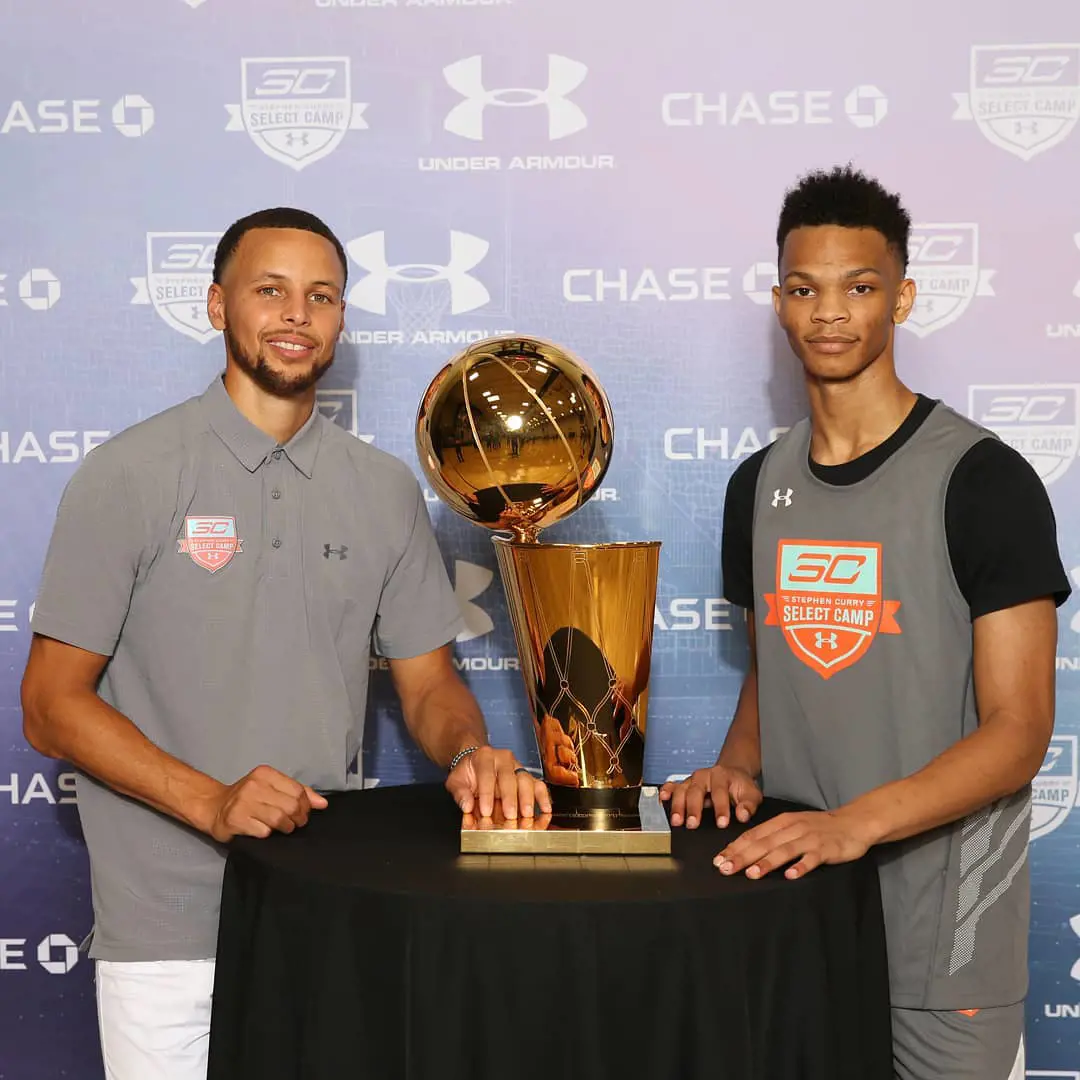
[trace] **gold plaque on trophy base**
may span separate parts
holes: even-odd
[[[488,820],[465,814],[462,822],[460,852],[481,854],[562,855],[608,854],[613,855],[668,855],[671,850],[670,826],[656,787],[644,786],[641,791],[637,814],[604,810],[596,810],[538,815],[524,828],[522,820],[505,820],[496,804],[495,814]]]

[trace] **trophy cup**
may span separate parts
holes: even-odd
[[[660,541],[586,544],[538,542],[539,532],[579,509],[600,485],[610,462],[613,446],[612,414],[604,391],[589,368],[567,350],[538,338],[507,335],[478,342],[461,351],[436,375],[424,395],[417,415],[416,442],[420,463],[436,495],[456,513],[499,534],[492,538],[510,612],[544,778],[552,796],[553,814],[506,822],[496,809],[493,819],[463,819],[461,851],[536,854],[669,854],[670,829],[656,789],[642,785],[652,636]]]

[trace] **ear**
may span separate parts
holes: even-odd
[[[897,325],[904,323],[909,316],[914,304],[917,293],[916,283],[911,278],[905,278],[900,284],[897,295],[893,315],[893,322]]]
[[[225,329],[225,302],[224,293],[220,285],[216,283],[212,283],[209,288],[207,299],[207,311],[210,323],[216,330],[221,331]]]

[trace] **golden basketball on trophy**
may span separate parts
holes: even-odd
[[[538,534],[579,509],[598,488],[610,464],[614,438],[612,413],[605,393],[592,371],[569,351],[539,338],[506,335],[478,342],[461,351],[436,375],[424,395],[417,415],[416,440],[420,463],[438,498],[463,517],[494,531],[496,557],[507,597],[544,777],[552,796],[553,818],[540,827],[507,822],[462,828],[462,851],[669,853],[671,833],[655,789],[642,787],[652,634],[660,542],[585,543],[540,543]]]

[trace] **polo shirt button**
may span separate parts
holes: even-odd
[[[281,492],[275,488],[271,493],[271,497],[276,500],[281,498]]]
[[[280,449],[274,450],[272,455],[275,460],[279,460],[281,458],[282,452]]]
[[[281,547],[282,542],[280,538],[275,537],[272,541],[272,545],[275,549]]]

